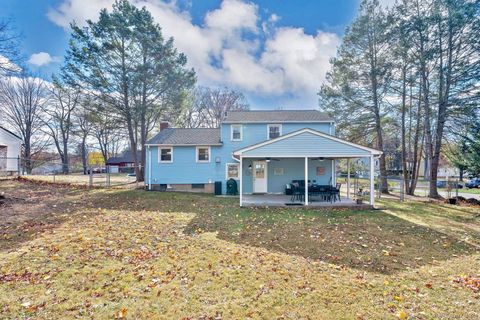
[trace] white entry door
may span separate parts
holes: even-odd
[[[256,193],[267,193],[267,165],[266,161],[254,161],[253,164],[253,192]]]

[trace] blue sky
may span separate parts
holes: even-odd
[[[358,0],[326,0],[318,1],[296,0],[267,0],[255,1],[233,0],[198,0],[167,2],[156,0],[131,0],[138,5],[147,7],[162,27],[165,35],[174,37],[177,47],[188,55],[190,65],[197,71],[199,85],[228,86],[244,92],[253,108],[313,108],[317,106],[316,92],[320,86],[329,67],[328,60],[334,56],[344,30],[354,17],[358,7]],[[22,35],[21,50],[29,68],[46,78],[59,70],[69,38],[68,22],[75,20],[81,24],[86,18],[95,19],[100,8],[111,6],[112,0],[1,0],[0,5],[0,16],[11,19],[15,27]]]

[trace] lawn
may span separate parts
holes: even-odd
[[[472,194],[480,194],[480,188],[474,189],[468,189],[464,188],[466,189],[459,189],[459,193]]]
[[[300,208],[271,209],[239,208],[237,199],[190,194],[147,192],[140,190],[86,190],[12,181],[0,181],[0,193],[5,192],[7,199],[0,207],[0,293],[0,313],[3,318],[79,318],[253,319],[427,319],[438,318],[477,319],[480,315],[480,218],[477,209],[432,203],[381,201],[382,210],[307,210]]]

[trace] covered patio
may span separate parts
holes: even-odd
[[[375,158],[381,155],[380,151],[352,143],[312,129],[302,129],[286,135],[238,150],[232,153],[239,163],[239,182],[240,206],[296,206],[335,207],[358,206],[355,199],[359,198],[351,191],[350,164],[352,159],[365,159],[369,165],[369,183],[368,190],[362,192],[369,197],[368,206],[374,207],[374,182]],[[341,159],[345,159],[347,164],[347,171],[346,186],[341,187],[337,182],[337,164]]]
[[[277,194],[247,194],[243,196],[243,206],[248,207],[281,207],[285,206],[289,207],[302,206],[305,204],[302,202],[291,202],[291,196],[287,195]],[[360,205],[350,198],[341,196],[340,201],[331,202],[327,201],[309,201],[309,207],[318,207],[320,208],[325,207],[348,208],[356,207],[359,208],[368,208],[372,206],[369,203]]]

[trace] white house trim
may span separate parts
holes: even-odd
[[[243,125],[239,123],[240,124],[232,124],[230,127],[230,140],[233,141],[243,141]],[[234,139],[233,137],[233,133],[234,127],[239,127],[240,129],[240,139]]]
[[[169,146],[165,145],[166,146],[159,147],[158,150],[158,162],[161,163],[173,163],[174,157],[174,150],[173,146]],[[171,160],[169,161],[162,161],[161,158],[161,150],[163,150],[164,149],[171,149]]]
[[[305,133],[309,133],[328,139],[367,151],[374,155],[381,155],[382,153],[381,151],[346,141],[330,135],[325,133],[320,132],[309,128],[304,128],[274,139],[269,140],[256,144],[250,146],[236,151],[234,151],[234,155],[240,155],[245,152],[259,148],[263,146],[267,145],[286,139]],[[365,157],[365,154],[360,156],[354,156],[357,157]],[[322,156],[328,157],[326,154]],[[337,157],[341,155],[333,155]],[[305,156],[304,154],[299,156]],[[318,156],[317,154],[312,156]],[[352,155],[348,157],[353,157]]]
[[[311,120],[297,121],[293,120],[289,121],[280,120],[274,121],[266,121],[262,120],[256,121],[246,121],[241,120],[237,121],[225,121],[221,123],[226,124],[242,124],[249,123],[262,124],[279,122],[280,123],[334,123],[334,121],[330,120]]]
[[[238,167],[237,169],[238,173],[238,176],[234,178],[232,176],[232,178],[236,180],[239,179],[240,179],[240,165],[237,161],[237,163],[226,163],[225,166],[225,174],[226,180],[230,179],[230,177],[228,175],[228,168],[230,165],[234,165]]]
[[[210,163],[211,161],[211,147],[209,146],[197,146],[196,149],[196,154],[195,158],[197,163]],[[200,160],[198,159],[199,155],[199,149],[202,149],[200,148],[204,149],[208,149],[208,160]]]
[[[239,176],[239,187],[240,191],[239,196],[239,204],[241,208],[243,205],[243,160],[241,156],[240,155],[240,160],[239,167],[240,165],[239,171],[240,169]]]
[[[145,146],[160,147],[181,146],[191,147],[194,146],[222,146],[222,143],[218,143],[216,144],[145,144]]]

